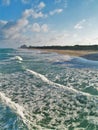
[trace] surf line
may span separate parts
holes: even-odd
[[[29,69],[26,69],[26,71],[36,76],[37,77],[38,77],[43,81],[49,84],[50,85],[54,85],[56,87],[57,86],[65,89],[69,91],[70,90],[78,94],[82,94],[86,96],[90,96],[91,98],[92,95],[88,93],[82,92],[71,87],[68,87],[54,82],[48,79],[48,78],[41,74]]]
[[[26,112],[24,108],[17,103],[16,103],[12,101],[11,100],[10,98],[6,97],[4,93],[0,92],[0,97],[2,101],[3,102],[8,106],[14,110],[15,112],[16,113],[21,117],[23,122],[28,128],[29,130],[30,128],[30,126],[31,122],[27,119],[26,118],[26,113],[25,115]],[[28,114],[27,116],[29,116]]]
[[[5,61],[15,61],[19,63],[22,63],[23,59],[22,57],[17,55],[17,56],[12,57],[9,59]]]

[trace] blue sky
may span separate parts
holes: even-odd
[[[0,47],[17,47],[23,44],[35,46],[52,45],[74,45],[78,44],[81,45],[98,44],[98,0],[0,0]]]

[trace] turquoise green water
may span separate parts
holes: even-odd
[[[65,56],[54,53],[42,53],[39,51],[21,50],[5,49],[1,49],[0,52],[0,130],[98,130],[98,61],[92,61],[81,58],[75,57]]]

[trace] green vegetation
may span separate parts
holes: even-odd
[[[96,50],[97,52],[98,48],[98,45],[82,45],[68,46],[29,46],[23,45],[19,48],[23,48],[24,50],[24,48],[31,49],[49,49],[62,50]]]

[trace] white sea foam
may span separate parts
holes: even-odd
[[[14,60],[23,61],[22,57],[18,56],[14,56],[16,57],[12,57],[11,60]]]
[[[25,114],[25,109],[23,107],[16,103],[12,101],[11,100],[10,98],[6,97],[4,93],[0,92],[0,97],[3,102],[8,106],[14,110],[22,119],[22,120],[24,123],[25,124],[28,126],[29,122],[30,121],[26,119]]]
[[[78,94],[82,94],[88,96],[93,96],[91,95],[88,93],[87,93],[74,89],[72,86],[68,87],[54,82],[45,77],[45,76],[34,71],[29,69],[26,69],[27,72],[29,72],[34,75],[38,78],[39,78],[43,81],[49,84],[54,86],[63,88],[69,91],[69,90]]]
[[[11,99],[5,96],[5,94],[0,92],[0,96],[2,100],[3,101],[9,106],[15,110],[16,110],[19,115],[20,115],[23,120],[24,118],[24,113],[23,115],[24,108],[20,106],[20,105],[15,103],[11,101]]]
[[[32,70],[28,69],[26,69],[26,70],[37,77],[41,78],[44,82],[51,83],[51,81],[43,75],[36,72]]]
[[[48,55],[47,61],[48,60],[51,62],[60,62],[69,61],[73,59],[73,57],[68,55],[64,55],[56,54],[52,56],[50,54],[50,58]]]
[[[98,117],[92,116],[88,116],[87,119],[90,123],[97,125],[98,125]]]
[[[19,56],[15,56],[15,57],[10,58],[10,60],[15,60],[19,63],[22,63],[23,59],[23,58]]]
[[[22,57],[18,56],[15,56],[15,59],[21,61],[23,60]]]

